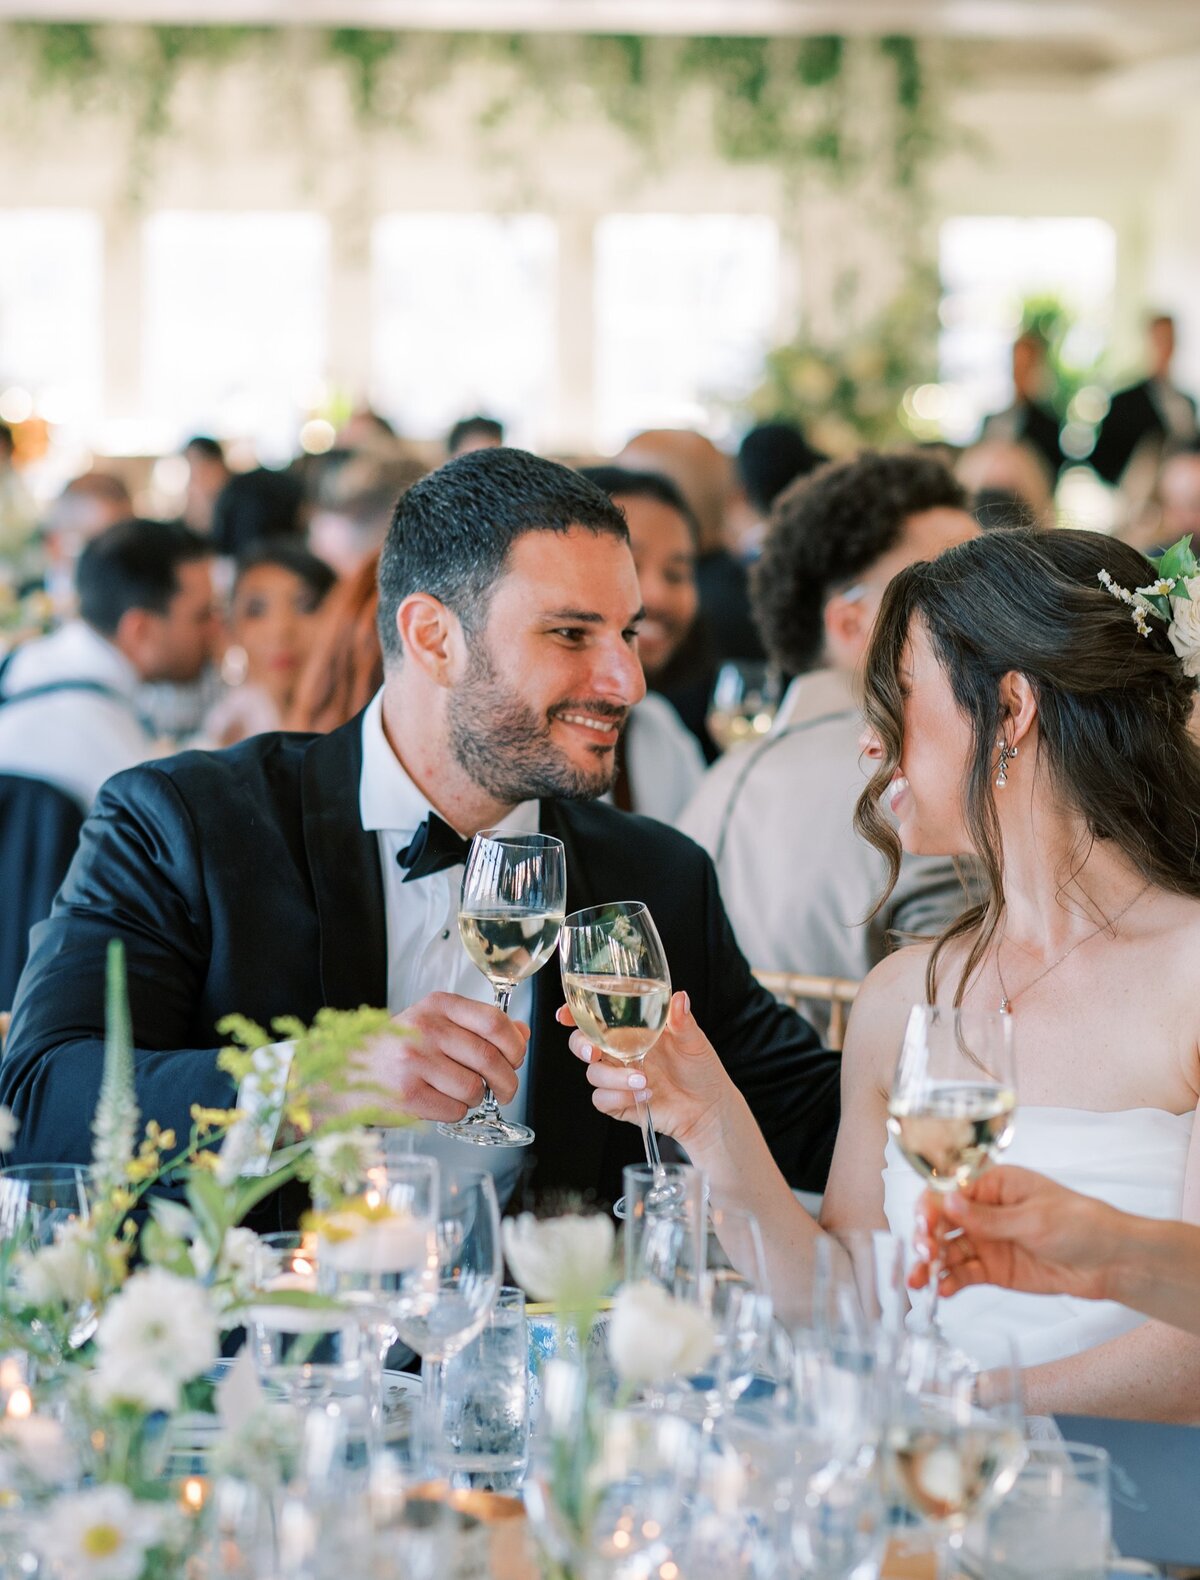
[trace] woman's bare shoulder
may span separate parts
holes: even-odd
[[[864,980],[855,1001],[848,1024],[844,1053],[844,1061],[869,1065],[884,1085],[889,1084],[900,1038],[912,1007],[925,1001],[925,974],[932,943],[917,943],[897,950],[878,963]]]

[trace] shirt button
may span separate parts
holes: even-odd
[[[449,928],[445,928],[447,929],[443,929],[441,936],[444,941],[448,940],[450,936],[450,932]]]

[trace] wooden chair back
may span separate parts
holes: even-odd
[[[843,1043],[849,1009],[861,985],[856,980],[794,972],[755,970],[754,975],[761,984],[778,999],[793,1008],[798,1008],[802,1003],[814,1001],[828,1003],[830,1010],[827,1044],[831,1048],[840,1050]]]

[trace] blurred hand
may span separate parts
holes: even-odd
[[[723,1104],[735,1090],[716,1052],[691,1014],[688,994],[679,991],[672,996],[666,1027],[640,1068],[621,1065],[591,1044],[583,1032],[576,1029],[570,1037],[571,1050],[588,1066],[587,1079],[595,1089],[592,1102],[600,1112],[635,1124],[640,1123],[637,1105],[652,1101],[655,1127],[698,1153],[719,1130]],[[561,1025],[576,1025],[566,1005],[556,1014]]]
[[[368,1101],[392,1104],[411,1117],[436,1121],[457,1121],[482,1102],[485,1081],[501,1104],[511,1101],[518,1087],[516,1072],[525,1058],[531,1028],[510,1018],[491,1005],[446,992],[434,992],[392,1019],[413,1034],[403,1039],[382,1036],[369,1046],[356,1064],[358,1076],[383,1088],[377,1097],[354,1094],[319,1106],[323,1117]]]
[[[1114,1254],[1116,1214],[1105,1203],[1073,1192],[1030,1170],[1003,1165],[988,1170],[964,1190],[946,1195],[925,1191],[917,1208],[927,1247],[943,1261],[938,1293],[948,1296],[969,1285],[986,1283],[1021,1292],[1065,1294],[1088,1299],[1107,1299],[1106,1276]],[[917,1289],[929,1282],[930,1263],[921,1261],[910,1271],[909,1284]]]

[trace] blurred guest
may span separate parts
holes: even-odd
[[[958,458],[955,468],[956,476],[972,496],[989,490],[1015,495],[1023,504],[1038,528],[1047,529],[1053,526],[1055,518],[1052,479],[1040,455],[1026,442],[1008,442],[997,439],[982,441],[968,449]]]
[[[0,421],[0,579],[15,589],[21,587],[36,571],[37,545],[37,511],[32,497],[26,489],[15,464],[15,438],[11,428]]]
[[[688,638],[699,610],[694,574],[697,531],[695,522],[679,490],[664,476],[612,466],[583,468],[581,474],[607,492],[625,516],[644,609],[637,645],[648,684],[653,687]],[[613,797],[618,806],[672,822],[690,798],[704,770],[704,758],[696,742],[669,701],[651,691],[632,710],[618,749]]]
[[[16,648],[0,671],[0,770],[50,781],[88,807],[107,777],[157,754],[158,744],[138,713],[136,699],[139,683],[148,680],[191,680],[199,674],[212,654],[217,632],[207,541],[180,524],[132,519],[114,525],[87,544],[78,561],[75,580],[80,615],[51,635]]]
[[[754,967],[859,979],[894,946],[900,933],[936,933],[962,910],[965,891],[950,859],[903,856],[901,875],[884,911],[864,922],[886,884],[886,861],[853,830],[853,810],[866,780],[859,747],[863,724],[852,688],[884,591],[897,571],[978,534],[961,487],[943,465],[922,455],[865,453],[856,459],[826,466],[779,496],[753,580],[755,607],[771,658],[785,672],[795,675],[769,733],[748,749],[728,756],[711,768],[678,825],[708,850],[716,865],[724,902],[740,945]]]
[[[777,420],[760,424],[750,429],[744,437],[737,453],[737,475],[742,495],[741,510],[729,512],[741,516],[741,525],[731,529],[736,537],[738,551],[744,557],[759,550],[769,513],[776,498],[796,479],[807,475],[829,458],[810,445],[799,425],[793,421]]]
[[[379,557],[378,550],[353,573],[341,579],[322,603],[307,660],[298,680],[294,700],[284,723],[289,730],[326,733],[349,721],[367,705],[383,683],[382,653],[376,623],[378,603],[377,572]]]
[[[229,623],[231,645],[226,652],[223,673],[233,668],[237,680],[209,714],[203,730],[206,738],[223,747],[264,731],[280,728],[292,702],[298,679],[311,648],[316,626],[316,612],[336,580],[330,567],[300,544],[284,538],[264,542],[239,556],[236,568]]]
[[[218,497],[232,475],[220,442],[211,436],[195,435],[184,445],[181,453],[187,462],[189,471],[182,520],[193,530],[206,534],[212,531],[214,507]]]
[[[1089,463],[1104,481],[1120,487],[1128,499],[1127,516],[1135,522],[1141,506],[1150,495],[1153,476],[1166,443],[1187,442],[1197,439],[1196,402],[1173,383],[1171,369],[1176,343],[1174,318],[1160,314],[1150,320],[1147,330],[1149,377],[1113,394],[1108,412],[1100,426]]]
[[[616,459],[617,465],[664,474],[676,484],[690,507],[698,527],[697,585],[705,627],[711,638],[716,659],[763,659],[762,643],[751,616],[746,567],[729,549],[726,534],[726,510],[732,486],[731,462],[710,440],[691,430],[649,430],[634,437]]]
[[[997,441],[1026,444],[1039,455],[1052,481],[1056,480],[1065,462],[1059,439],[1061,422],[1046,398],[1047,372],[1047,344],[1043,336],[1035,330],[1027,330],[1016,339],[1012,348],[1013,401],[1006,409],[985,418],[980,435],[982,442]]]
[[[1026,500],[1018,493],[1009,489],[990,487],[978,490],[971,503],[971,511],[978,525],[984,530],[1011,528],[1036,530],[1039,524],[1033,511]]]
[[[505,442],[504,427],[498,419],[482,414],[477,414],[459,420],[452,427],[447,438],[446,446],[448,458],[479,449],[502,447]]]
[[[1166,455],[1158,479],[1157,488],[1160,516],[1155,536],[1159,545],[1168,546],[1185,534],[1191,536],[1194,550],[1200,553],[1200,440],[1193,440],[1172,450]]]
[[[109,527],[133,516],[132,498],[124,482],[112,474],[91,470],[71,480],[49,508],[43,526],[45,588],[57,616],[62,620],[73,614],[75,600],[74,581],[75,565],[85,544]]]
[[[366,452],[390,452],[396,447],[397,435],[394,426],[381,414],[368,406],[362,406],[355,410],[339,429],[336,436],[336,445],[345,449]]]
[[[268,538],[300,538],[304,523],[303,485],[292,472],[258,468],[231,477],[217,497],[212,513],[212,540],[214,553],[233,557]]]
[[[368,558],[374,558],[383,543],[399,496],[429,470],[420,461],[401,458],[385,461],[379,458],[359,455],[351,457],[322,478],[309,531],[309,546],[341,576],[352,575]]]

